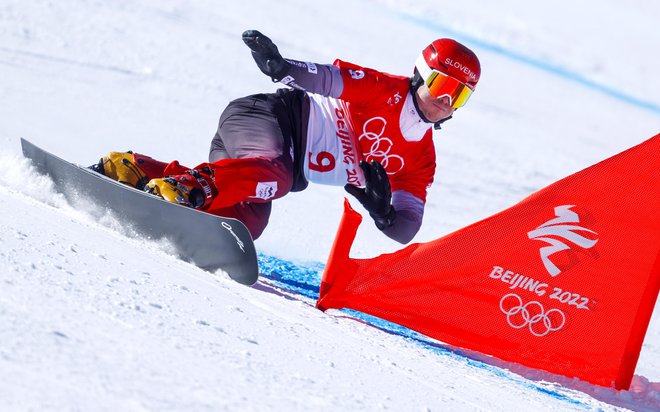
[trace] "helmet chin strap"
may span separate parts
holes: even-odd
[[[433,126],[435,130],[440,130],[441,128],[441,124],[450,119],[454,116],[451,115],[446,118],[439,120],[441,121],[435,122]]]

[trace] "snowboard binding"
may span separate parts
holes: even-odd
[[[207,168],[199,170],[193,169],[179,175],[170,176],[150,180],[146,185],[144,190],[148,193],[158,196],[170,202],[175,203],[196,209],[203,209],[209,206],[217,194],[217,190],[213,182],[211,169]]]
[[[162,176],[164,170],[167,164],[146,156],[127,151],[128,152],[111,152],[106,156],[102,157],[97,164],[89,166],[89,169],[101,174],[121,183],[131,186],[140,190],[144,190],[147,183],[153,179]]]

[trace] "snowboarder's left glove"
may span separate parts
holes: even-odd
[[[365,208],[373,219],[379,230],[382,230],[392,226],[396,217],[396,211],[391,204],[392,195],[391,188],[388,176],[384,168],[379,162],[372,160],[372,162],[361,161],[359,164],[364,173],[366,186],[362,188],[357,187],[350,184],[345,185],[345,190],[356,198]]]
[[[270,77],[275,83],[281,80],[288,74],[289,68],[289,64],[280,54],[276,45],[269,38],[258,31],[254,30],[247,30],[241,35],[244,42],[252,51],[252,55],[257,65],[262,72]]]
[[[145,191],[160,197],[168,201],[197,209],[203,209],[209,206],[217,194],[217,190],[213,182],[211,170],[206,167],[199,170],[190,170],[183,174],[156,179],[152,179],[145,187]]]

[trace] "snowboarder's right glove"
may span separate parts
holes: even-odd
[[[144,190],[148,193],[156,195],[170,202],[197,209],[203,209],[209,206],[218,193],[212,178],[212,171],[207,167],[198,170],[194,169],[180,175],[168,176],[164,178],[152,179],[146,186]]]
[[[271,77],[274,82],[278,82],[284,78],[289,72],[289,64],[280,54],[276,45],[266,36],[256,30],[247,30],[241,35],[244,42],[252,51],[252,56],[260,70],[265,74]]]
[[[392,226],[396,217],[396,211],[391,204],[392,195],[391,188],[388,176],[384,168],[379,162],[372,160],[371,163],[361,160],[359,165],[363,171],[366,185],[363,189],[350,184],[345,185],[345,190],[356,198],[365,208],[373,219],[379,230],[383,230]]]

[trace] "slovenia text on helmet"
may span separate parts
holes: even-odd
[[[465,46],[455,40],[442,38],[434,41],[421,52],[416,62],[412,84],[415,90],[423,84],[427,86],[432,96],[437,98],[448,97],[453,108],[457,108],[463,106],[474,90],[479,79],[481,70],[479,61],[475,53]]]

